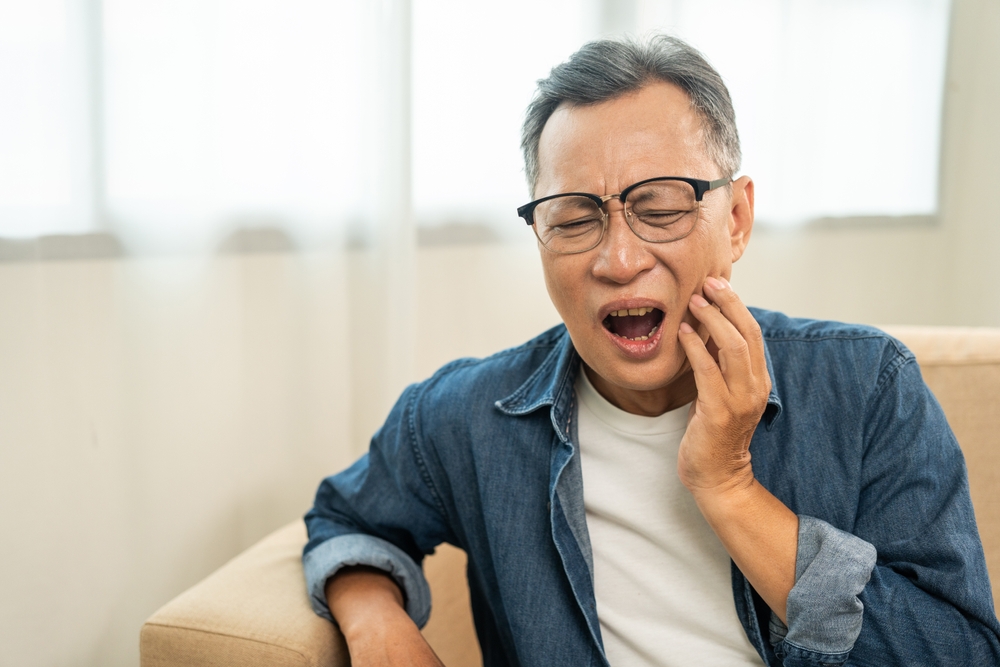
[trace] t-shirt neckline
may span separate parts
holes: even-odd
[[[600,420],[615,430],[634,435],[663,435],[686,430],[688,415],[691,403],[682,406],[655,417],[632,414],[615,406],[598,392],[589,379],[581,362],[575,385],[575,390],[581,405],[589,410]]]

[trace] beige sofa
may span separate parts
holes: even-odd
[[[349,664],[346,647],[332,624],[315,616],[308,603],[299,556],[306,539],[304,525],[299,521],[280,529],[156,612],[145,624],[140,635],[142,667],[219,666],[328,666]],[[1000,581],[1000,330],[916,327],[886,328],[914,350],[925,378],[940,401],[964,451],[969,469],[971,490],[996,600]],[[444,546],[424,563],[431,584],[434,608],[424,634],[447,666],[457,667],[481,664],[470,612],[463,552]]]

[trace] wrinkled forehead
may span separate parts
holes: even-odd
[[[658,82],[612,100],[590,105],[561,104],[547,121],[540,136],[538,155],[539,172],[533,195],[536,198],[567,191],[579,191],[607,194],[616,193],[634,182],[659,176],[685,176],[699,178],[715,178],[717,171],[708,154],[701,117],[685,92],[673,84]]]

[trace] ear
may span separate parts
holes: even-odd
[[[732,262],[736,262],[742,255],[749,241],[754,221],[754,184],[749,176],[743,176],[732,183],[732,191],[730,221],[730,234],[732,257]]]

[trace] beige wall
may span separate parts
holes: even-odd
[[[138,623],[156,606],[275,526],[302,512],[323,472],[345,465],[352,456],[332,444],[346,441],[351,406],[344,370],[347,346],[342,321],[344,276],[335,264],[310,265],[307,258],[275,257],[194,261],[164,260],[0,264],[0,524],[3,536],[0,566],[0,665],[136,665]]]
[[[380,331],[380,304],[365,279],[371,260],[360,250],[225,256],[206,259],[131,259],[0,263],[0,648],[0,665],[136,665],[138,628],[144,616],[265,533],[306,511],[319,478],[348,464],[362,449],[403,381],[426,376],[448,359],[483,354],[516,344],[558,321],[544,293],[536,251],[529,243],[421,247],[416,254],[416,311],[409,334],[414,360],[408,374],[376,374],[383,345],[398,343],[397,333]],[[991,260],[1000,244],[1000,210],[993,201],[1000,174],[1000,39],[1000,4],[992,0],[963,0],[956,5],[943,152],[942,219],[939,225],[809,229],[790,232],[758,230],[733,282],[748,302],[801,315],[878,323],[1000,325],[1000,291]]]

